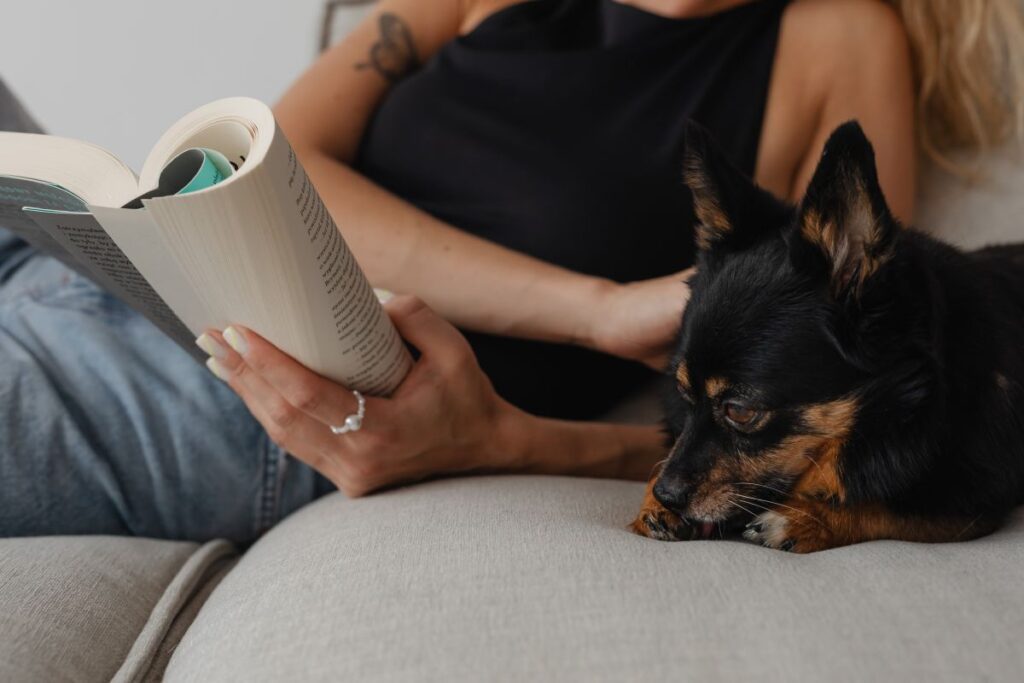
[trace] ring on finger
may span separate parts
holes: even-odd
[[[357,402],[357,411],[347,416],[341,425],[329,425],[331,432],[336,435],[341,435],[359,431],[362,427],[365,416],[366,408],[366,401],[362,394],[356,390],[351,391]]]

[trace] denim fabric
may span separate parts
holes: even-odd
[[[331,488],[324,479],[274,445],[237,396],[143,318],[91,282],[0,229],[0,535],[123,534],[198,541],[219,537],[245,544],[286,515]]]

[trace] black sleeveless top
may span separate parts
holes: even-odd
[[[682,130],[688,116],[708,127],[739,167],[752,175],[784,0],[756,0],[707,17],[668,19],[610,0],[532,0],[497,11],[470,33],[447,44],[417,72],[394,86],[371,118],[355,167],[383,187],[455,227],[570,270],[626,282],[674,273],[693,263],[692,200],[681,182]],[[500,395],[532,413],[571,418],[593,418],[654,374],[642,366],[579,348],[469,333],[469,340]]]

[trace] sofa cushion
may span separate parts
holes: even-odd
[[[981,175],[970,183],[930,164],[923,168],[918,199],[919,209],[916,224],[928,233],[964,248],[975,248],[991,244],[1024,241],[1024,162],[1024,149],[1018,146],[1007,146],[984,156],[978,166]],[[970,162],[970,157],[963,157],[963,161]]]
[[[772,680],[1009,680],[1024,670],[1020,636],[1024,631],[1024,514],[994,536],[963,544],[923,545],[885,541],[800,556],[731,541],[664,543],[635,536],[624,529],[638,508],[644,486],[636,483],[550,477],[494,477],[440,481],[352,501],[334,494],[296,513],[260,540],[211,595],[170,661],[166,681],[266,681],[690,680],[701,681]]]
[[[199,546],[195,544],[111,537],[53,537],[0,540],[0,682],[19,683],[23,681],[100,681],[145,679],[160,661],[161,648],[170,646],[167,636],[181,636],[173,627],[182,609],[190,605],[214,566],[235,554],[229,543],[220,542]]]

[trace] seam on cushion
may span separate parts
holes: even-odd
[[[170,661],[204,605],[223,580],[236,566],[240,558],[236,555],[217,562],[208,573],[206,578],[179,611],[167,630],[157,651],[151,659],[146,671],[141,673],[140,683],[158,683],[164,680]]]
[[[221,565],[223,561],[238,555],[235,547],[227,541],[218,540],[205,543],[189,557],[166,588],[154,607],[118,671],[112,679],[112,683],[128,683],[142,680],[149,670],[175,618],[193,595],[200,591],[205,584]]]

